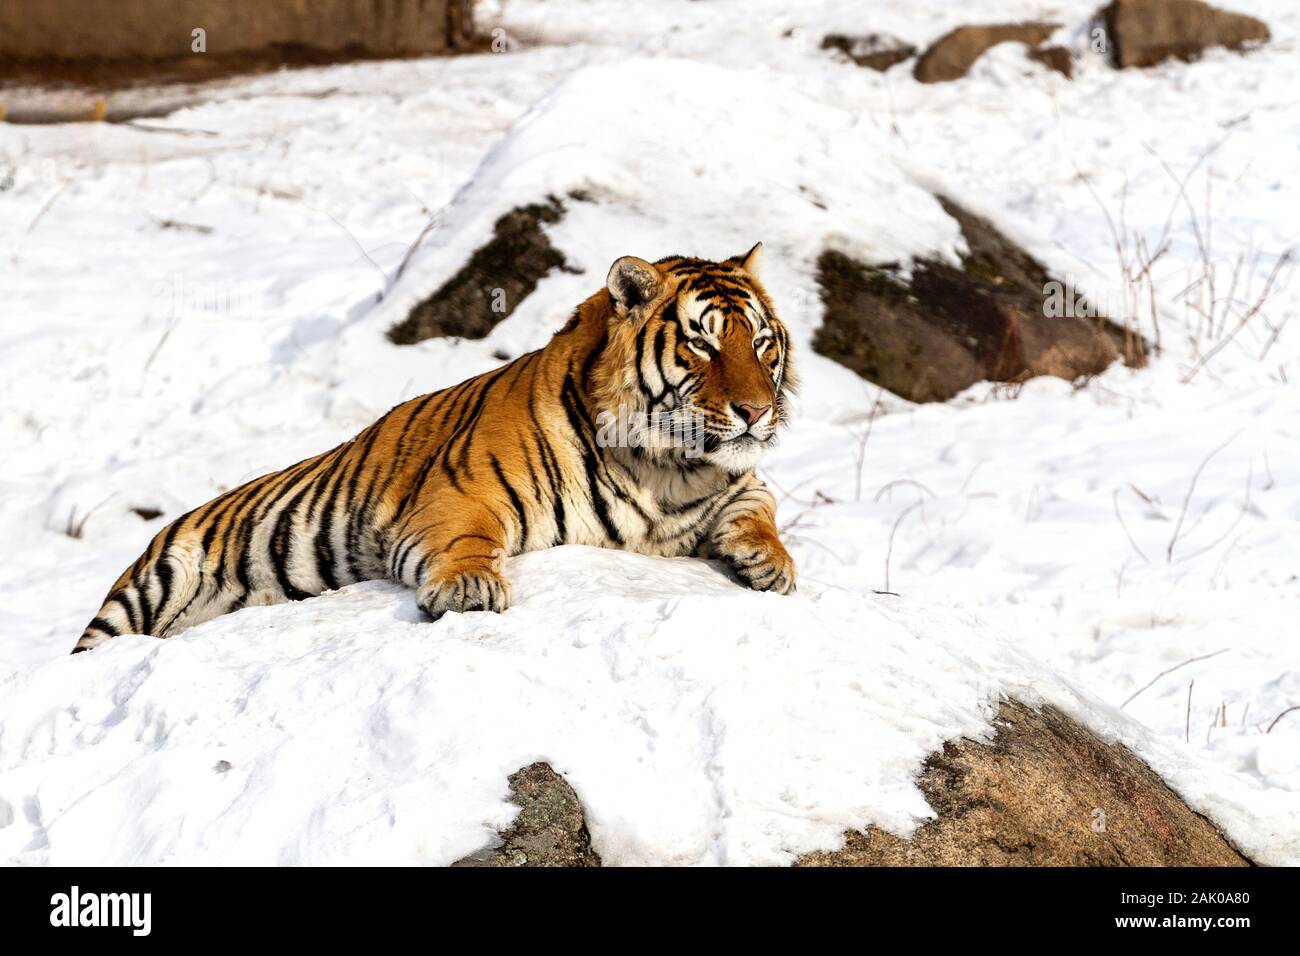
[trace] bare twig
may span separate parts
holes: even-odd
[[[1119,707],[1123,710],[1127,705],[1152,686],[1163,677],[1187,665],[1212,658],[1226,652],[1230,648],[1225,648],[1212,653],[1188,659],[1161,672],[1127,698]]]
[[[1136,542],[1122,516],[1118,502],[1119,490],[1115,489],[1113,493],[1113,505],[1115,515],[1131,546],[1141,559],[1149,566],[1151,562]]]
[[[389,277],[382,267],[378,265],[365,248],[351,231],[342,223],[338,219],[328,212],[323,210],[316,210],[321,212],[335,223],[342,231],[346,233],[352,242],[360,252],[362,256],[383,278],[386,285],[389,283]]]
[[[1206,366],[1210,360],[1226,348],[1260,311],[1272,295],[1273,287],[1281,271],[1291,260],[1291,252],[1289,251],[1278,258],[1268,276],[1263,290],[1254,303],[1247,308],[1231,331],[1225,334],[1221,331],[1217,342],[1205,353],[1201,356],[1193,367],[1182,379],[1184,384],[1190,382],[1194,376]],[[1211,311],[1215,307],[1215,301],[1213,297],[1213,287],[1211,286]],[[1227,311],[1225,307],[1223,319],[1226,323]],[[1267,347],[1263,354],[1267,355]],[[1211,270],[1211,283],[1213,274]]]
[[[166,134],[188,136],[216,137],[221,134],[216,131],[199,128],[170,127],[164,126],[145,124],[136,119],[121,120],[118,125],[126,126],[138,131],[149,133]]]
[[[1198,480],[1202,472],[1209,462],[1241,434],[1241,429],[1224,442],[1211,451],[1199,464],[1193,475],[1183,502],[1177,522],[1166,549],[1166,555],[1167,563],[1172,563],[1174,550],[1181,532],[1188,508]]]
[[[1236,518],[1222,533],[1208,544],[1192,553],[1179,559],[1180,561],[1189,561],[1212,550],[1229,537],[1236,529],[1249,512],[1251,505],[1253,481],[1253,461],[1248,469],[1246,490],[1241,509]]]
[[[1300,705],[1296,705],[1287,708],[1277,715],[1269,725],[1265,733],[1270,733],[1281,719],[1288,714],[1296,711],[1300,711]]]
[[[873,429],[875,418],[879,411],[883,399],[884,389],[879,387],[876,398],[869,414],[866,427],[859,441],[856,469],[855,501],[860,503],[863,471],[867,446]]]
[[[932,498],[937,498],[934,492],[926,486],[915,479],[907,478],[903,478],[890,481],[881,487],[873,498],[873,502],[878,503],[885,493],[894,487],[900,485],[910,485],[927,494]]]
[[[163,332],[161,336],[148,357],[142,369],[142,374],[147,373],[155,359],[167,341],[180,320],[180,316],[175,316]]]
[[[815,490],[811,499],[802,499],[795,497],[794,492],[817,479],[815,475],[800,482],[788,489],[783,486],[765,470],[762,475],[764,482],[770,484],[780,492],[781,496],[778,500],[778,504],[782,503],[788,499],[798,504],[811,508],[824,504],[835,503],[834,499],[819,490]]]
[[[37,225],[71,184],[71,180],[64,182],[45,202],[31,221],[26,230],[26,234],[31,234]]]
[[[74,539],[79,539],[83,537],[85,527],[90,517],[115,496],[116,491],[86,512],[81,518],[77,521],[77,505],[73,505],[65,525],[65,534]]]
[[[924,499],[918,499],[901,512],[891,528],[885,562],[885,580],[884,593],[894,593],[890,586],[890,570],[894,541],[896,533],[903,520],[914,510],[923,506]]]
[[[390,282],[390,287],[400,279],[416,251],[421,247],[428,235],[441,221],[441,210],[430,217],[425,225],[414,241],[409,245]]]

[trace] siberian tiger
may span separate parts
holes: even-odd
[[[651,263],[629,255],[613,262],[604,288],[584,301],[545,347],[460,384],[398,405],[351,440],[331,450],[233,489],[169,524],[117,581],[74,647],[75,654],[126,632],[164,637],[241,607],[305,598],[361,580],[388,577],[414,588],[418,606],[435,619],[450,611],[506,610],[511,589],[501,570],[503,557],[567,543],[620,548],[651,555],[720,557],[748,587],[786,594],[795,590],[796,569],[775,528],[776,501],[753,470],[787,416],[787,397],[795,384],[788,335],[756,275],[761,243],[745,255],[719,262],[674,256]]]

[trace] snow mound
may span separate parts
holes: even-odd
[[[969,615],[933,611],[891,596],[866,597],[809,583],[793,598],[748,592],[706,562],[566,546],[511,561],[515,605],[504,615],[452,614],[435,624],[420,618],[409,591],[384,581],[367,583],[296,604],[244,609],[164,642],[135,636],[16,675],[0,697],[0,858],[57,864],[156,864],[449,863],[486,845],[512,818],[505,778],[521,766],[544,759],[566,776],[584,802],[596,852],[609,864],[780,864],[813,849],[835,847],[843,830],[874,824],[904,835],[932,814],[913,780],[925,756],[956,736],[985,737],[998,695],[1055,703],[1104,735],[1122,738],[1259,860],[1296,860],[1296,810],[1278,805],[1271,820],[1254,815],[1269,799],[1228,774],[1175,748],[1065,683]]]

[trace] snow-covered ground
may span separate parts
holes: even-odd
[[[986,732],[991,700],[1001,692],[1051,700],[1136,749],[1258,860],[1300,863],[1300,711],[1273,721],[1300,700],[1300,582],[1295,541],[1300,530],[1300,330],[1281,326],[1300,309],[1300,285],[1284,266],[1265,309],[1185,382],[1216,340],[1178,296],[1203,267],[1192,218],[1217,265],[1229,330],[1283,253],[1299,251],[1300,103],[1294,93],[1298,16],[1281,0],[1232,3],[1269,21],[1275,40],[1262,51],[1120,73],[1085,55],[1071,82],[1000,46],[955,84],[917,85],[906,64],[879,75],[817,48],[824,32],[887,32],[921,45],[958,23],[1038,17],[1063,22],[1060,40],[1086,48],[1092,4],[1079,2],[902,3],[646,2],[484,4],[479,20],[520,42],[510,54],[335,67],[238,81],[219,100],[143,124],[0,128],[0,792],[0,858],[24,862],[447,862],[476,848],[509,816],[504,777],[532,759],[551,759],[587,804],[597,848],[609,862],[776,862],[871,822],[905,832],[926,810],[910,776],[944,738]],[[801,575],[795,599],[742,593],[707,565],[567,549],[512,561],[517,603],[508,614],[418,622],[410,594],[378,582],[288,607],[247,609],[165,643],[129,637],[91,655],[65,656],[109,585],[168,519],[222,490],[346,439],[397,401],[455,382],[542,343],[619,255],[734,255],[762,239],[767,284],[796,338],[804,384],[795,423],[765,465]],[[874,259],[953,253],[958,239],[931,190],[981,212],[1116,315],[1126,303],[1112,229],[1170,245],[1155,268],[1163,355],[1141,372],[1115,368],[1080,388],[1045,378],[1014,392],[983,385],[944,405],[910,406],[811,352],[820,315],[813,264],[824,247]],[[392,347],[381,333],[412,301],[455,272],[508,208],[581,189],[549,236],[578,272],[553,272],[487,340]],[[391,280],[434,213],[438,217],[396,283]]]

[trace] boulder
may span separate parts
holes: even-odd
[[[523,768],[508,778],[512,802],[521,808],[511,828],[500,834],[501,843],[451,864],[461,867],[594,867],[600,865],[600,859],[592,849],[581,805],[571,786],[546,763],[538,762]]]
[[[799,866],[1008,866],[1246,866],[1250,864],[1207,819],[1190,809],[1144,762],[1122,745],[1107,743],[1053,707],[1034,710],[1015,700],[1002,704],[995,722],[996,735],[988,744],[966,739],[950,743],[927,759],[918,782],[937,816],[905,839],[875,828],[846,834],[842,849],[807,854],[798,861]]]
[[[818,280],[824,308],[823,323],[813,338],[814,350],[847,366],[866,379],[912,401],[944,401],[979,381],[1020,382],[1042,374],[1072,380],[1096,374],[1121,357],[1130,367],[1144,364],[1147,346],[1143,338],[1097,314],[1092,306],[989,223],[950,200],[939,196],[943,208],[958,221],[968,249],[959,266],[937,259],[918,259],[906,274],[894,264],[867,265],[831,249],[818,259]]]
[[[893,66],[910,58],[916,54],[916,47],[896,38],[876,33],[858,36],[850,36],[842,34],[829,34],[822,39],[821,48],[838,50],[859,66],[883,72]]]
[[[794,865],[804,867],[901,866],[1251,866],[1210,821],[1190,809],[1146,764],[1123,745],[1106,742],[1054,707],[1035,709],[1012,699],[1000,705],[991,741],[951,741],[925,761],[917,782],[936,815],[906,839],[873,827],[845,834],[842,848],[804,854]],[[501,835],[501,844],[456,862],[455,866],[600,866],[600,859],[591,847],[581,804],[571,787],[545,763],[536,763],[510,776],[512,800],[522,808],[513,826]]]
[[[1218,46],[1236,50],[1271,39],[1267,25],[1254,17],[1220,10],[1198,0],[1114,0],[1103,12],[1114,64],[1119,67],[1149,67],[1172,57],[1187,61],[1197,58],[1205,49]]]
[[[959,27],[942,36],[923,52],[914,67],[914,76],[919,82],[930,83],[950,81],[964,76],[983,53],[995,45],[1008,42],[1019,42],[1035,47],[1044,42],[1058,28],[1057,24],[1038,22],[969,26]]]
[[[400,345],[412,344],[433,337],[455,336],[474,339],[485,338],[497,324],[509,316],[550,270],[565,267],[564,255],[550,243],[541,225],[560,221],[564,211],[563,204],[553,196],[545,201],[515,208],[499,218],[494,225],[493,237],[474,252],[467,263],[430,296],[419,303],[387,333],[391,341]]]

